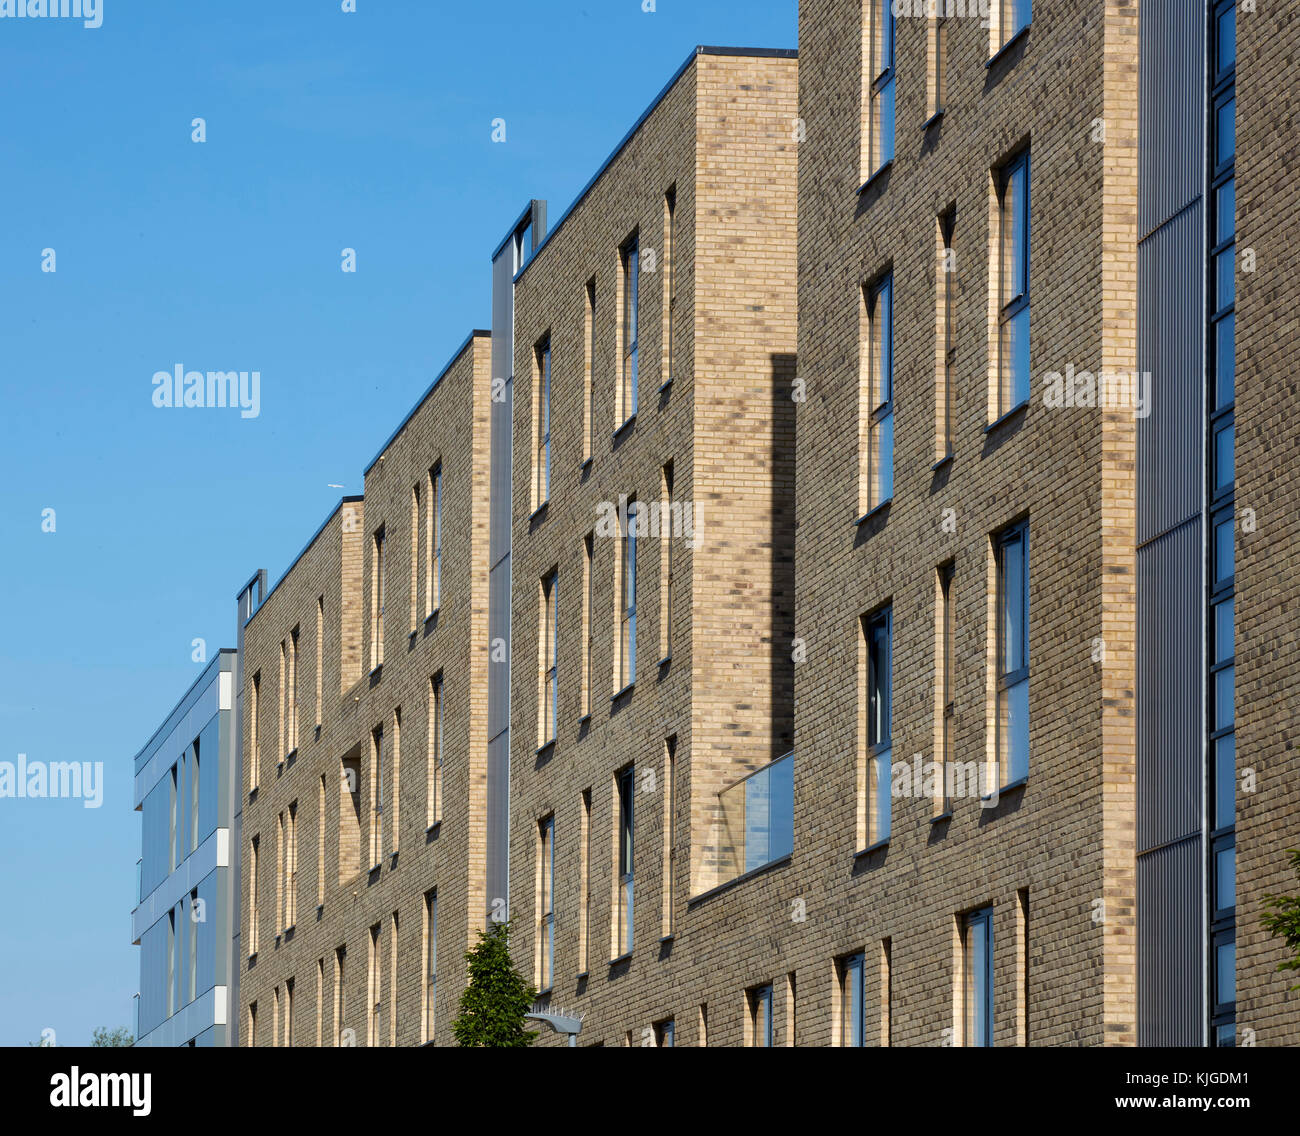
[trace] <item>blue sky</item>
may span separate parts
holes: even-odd
[[[140,824],[131,802],[131,759],[198,674],[190,642],[233,646],[235,590],[260,566],[276,580],[342,494],[360,492],[363,468],[472,328],[489,326],[489,256],[530,197],[546,198],[556,219],[697,43],[795,47],[796,0],[659,0],[652,14],[637,0],[506,0],[360,0],[349,14],[338,0],[103,0],[103,27],[88,30],[72,20],[0,20],[0,171],[0,584],[0,761],[103,761],[104,806],[85,810],[80,802],[0,799],[0,1045],[23,1045],[53,1028],[59,1044],[86,1044],[94,1025],[130,1025],[139,961],[129,938]],[[175,368],[261,371],[261,414],[245,419],[234,409],[156,409],[151,376]],[[356,249],[357,274],[341,272],[342,249]],[[506,144],[490,141],[495,117],[507,120]],[[206,119],[207,142],[191,141],[193,118]],[[56,272],[42,272],[43,249],[54,249]],[[44,509],[54,509],[54,532],[41,531]]]

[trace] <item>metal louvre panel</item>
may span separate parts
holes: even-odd
[[[1199,901],[1187,899],[1201,895],[1201,840],[1197,835],[1137,858],[1138,983],[1138,1045],[1198,1047],[1204,1044],[1202,1010],[1202,947],[1204,932]]]

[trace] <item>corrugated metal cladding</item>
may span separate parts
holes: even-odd
[[[511,642],[511,559],[507,558],[493,568],[489,580],[489,636],[492,644],[504,643],[508,647]],[[489,690],[488,737],[492,738],[507,729],[509,724],[510,671],[508,650],[498,662],[498,653],[494,646],[489,662],[488,678]]]
[[[488,742],[488,772],[487,797],[490,804],[486,820],[486,836],[487,864],[486,881],[487,915],[492,916],[494,900],[502,899],[509,903],[509,752],[510,736],[506,731]]]
[[[1203,100],[1206,14],[1203,0],[1142,0],[1140,7],[1141,60],[1140,66],[1139,211],[1139,234],[1145,236],[1201,193],[1204,174],[1202,162],[1204,122]]]
[[[1150,374],[1151,395],[1150,414],[1137,420],[1137,542],[1142,545],[1201,512],[1204,426],[1202,404],[1202,355],[1204,254],[1202,244],[1202,203],[1198,200],[1144,240],[1138,248],[1138,331],[1137,362],[1139,370]]]
[[[1138,1045],[1198,1047],[1204,1044],[1204,1017],[1202,1013],[1202,946],[1204,934],[1200,903],[1185,903],[1182,897],[1201,894],[1201,840],[1199,835],[1139,857],[1137,868],[1137,896],[1139,919],[1138,956]],[[1143,912],[1163,912],[1161,919],[1143,920]]]
[[[1202,622],[1200,557],[1202,524],[1199,515],[1140,550],[1137,563],[1137,744],[1138,748],[1136,840],[1138,853],[1199,832],[1202,820],[1201,700]]]

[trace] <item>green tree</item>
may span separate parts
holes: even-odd
[[[120,1027],[110,1030],[106,1027],[97,1027],[93,1030],[91,1047],[131,1047],[134,1043],[134,1039],[130,1031],[125,1027]]]
[[[1283,938],[1291,957],[1278,964],[1278,971],[1300,971],[1300,896],[1265,895],[1264,906],[1267,910],[1262,919],[1264,927],[1273,936]],[[1292,869],[1300,876],[1300,849],[1289,849],[1288,854]],[[1291,988],[1300,990],[1300,983]]]
[[[527,1031],[525,1014],[529,1011],[537,992],[513,966],[509,950],[509,922],[492,923],[489,930],[479,932],[478,941],[465,955],[469,971],[469,982],[460,999],[460,1013],[453,1025],[453,1033],[460,1047],[521,1047],[531,1045],[538,1035],[536,1031]]]

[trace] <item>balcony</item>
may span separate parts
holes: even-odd
[[[740,780],[719,794],[721,837],[718,850],[719,860],[717,882],[719,886],[791,854],[793,846],[793,753],[789,753]]]

